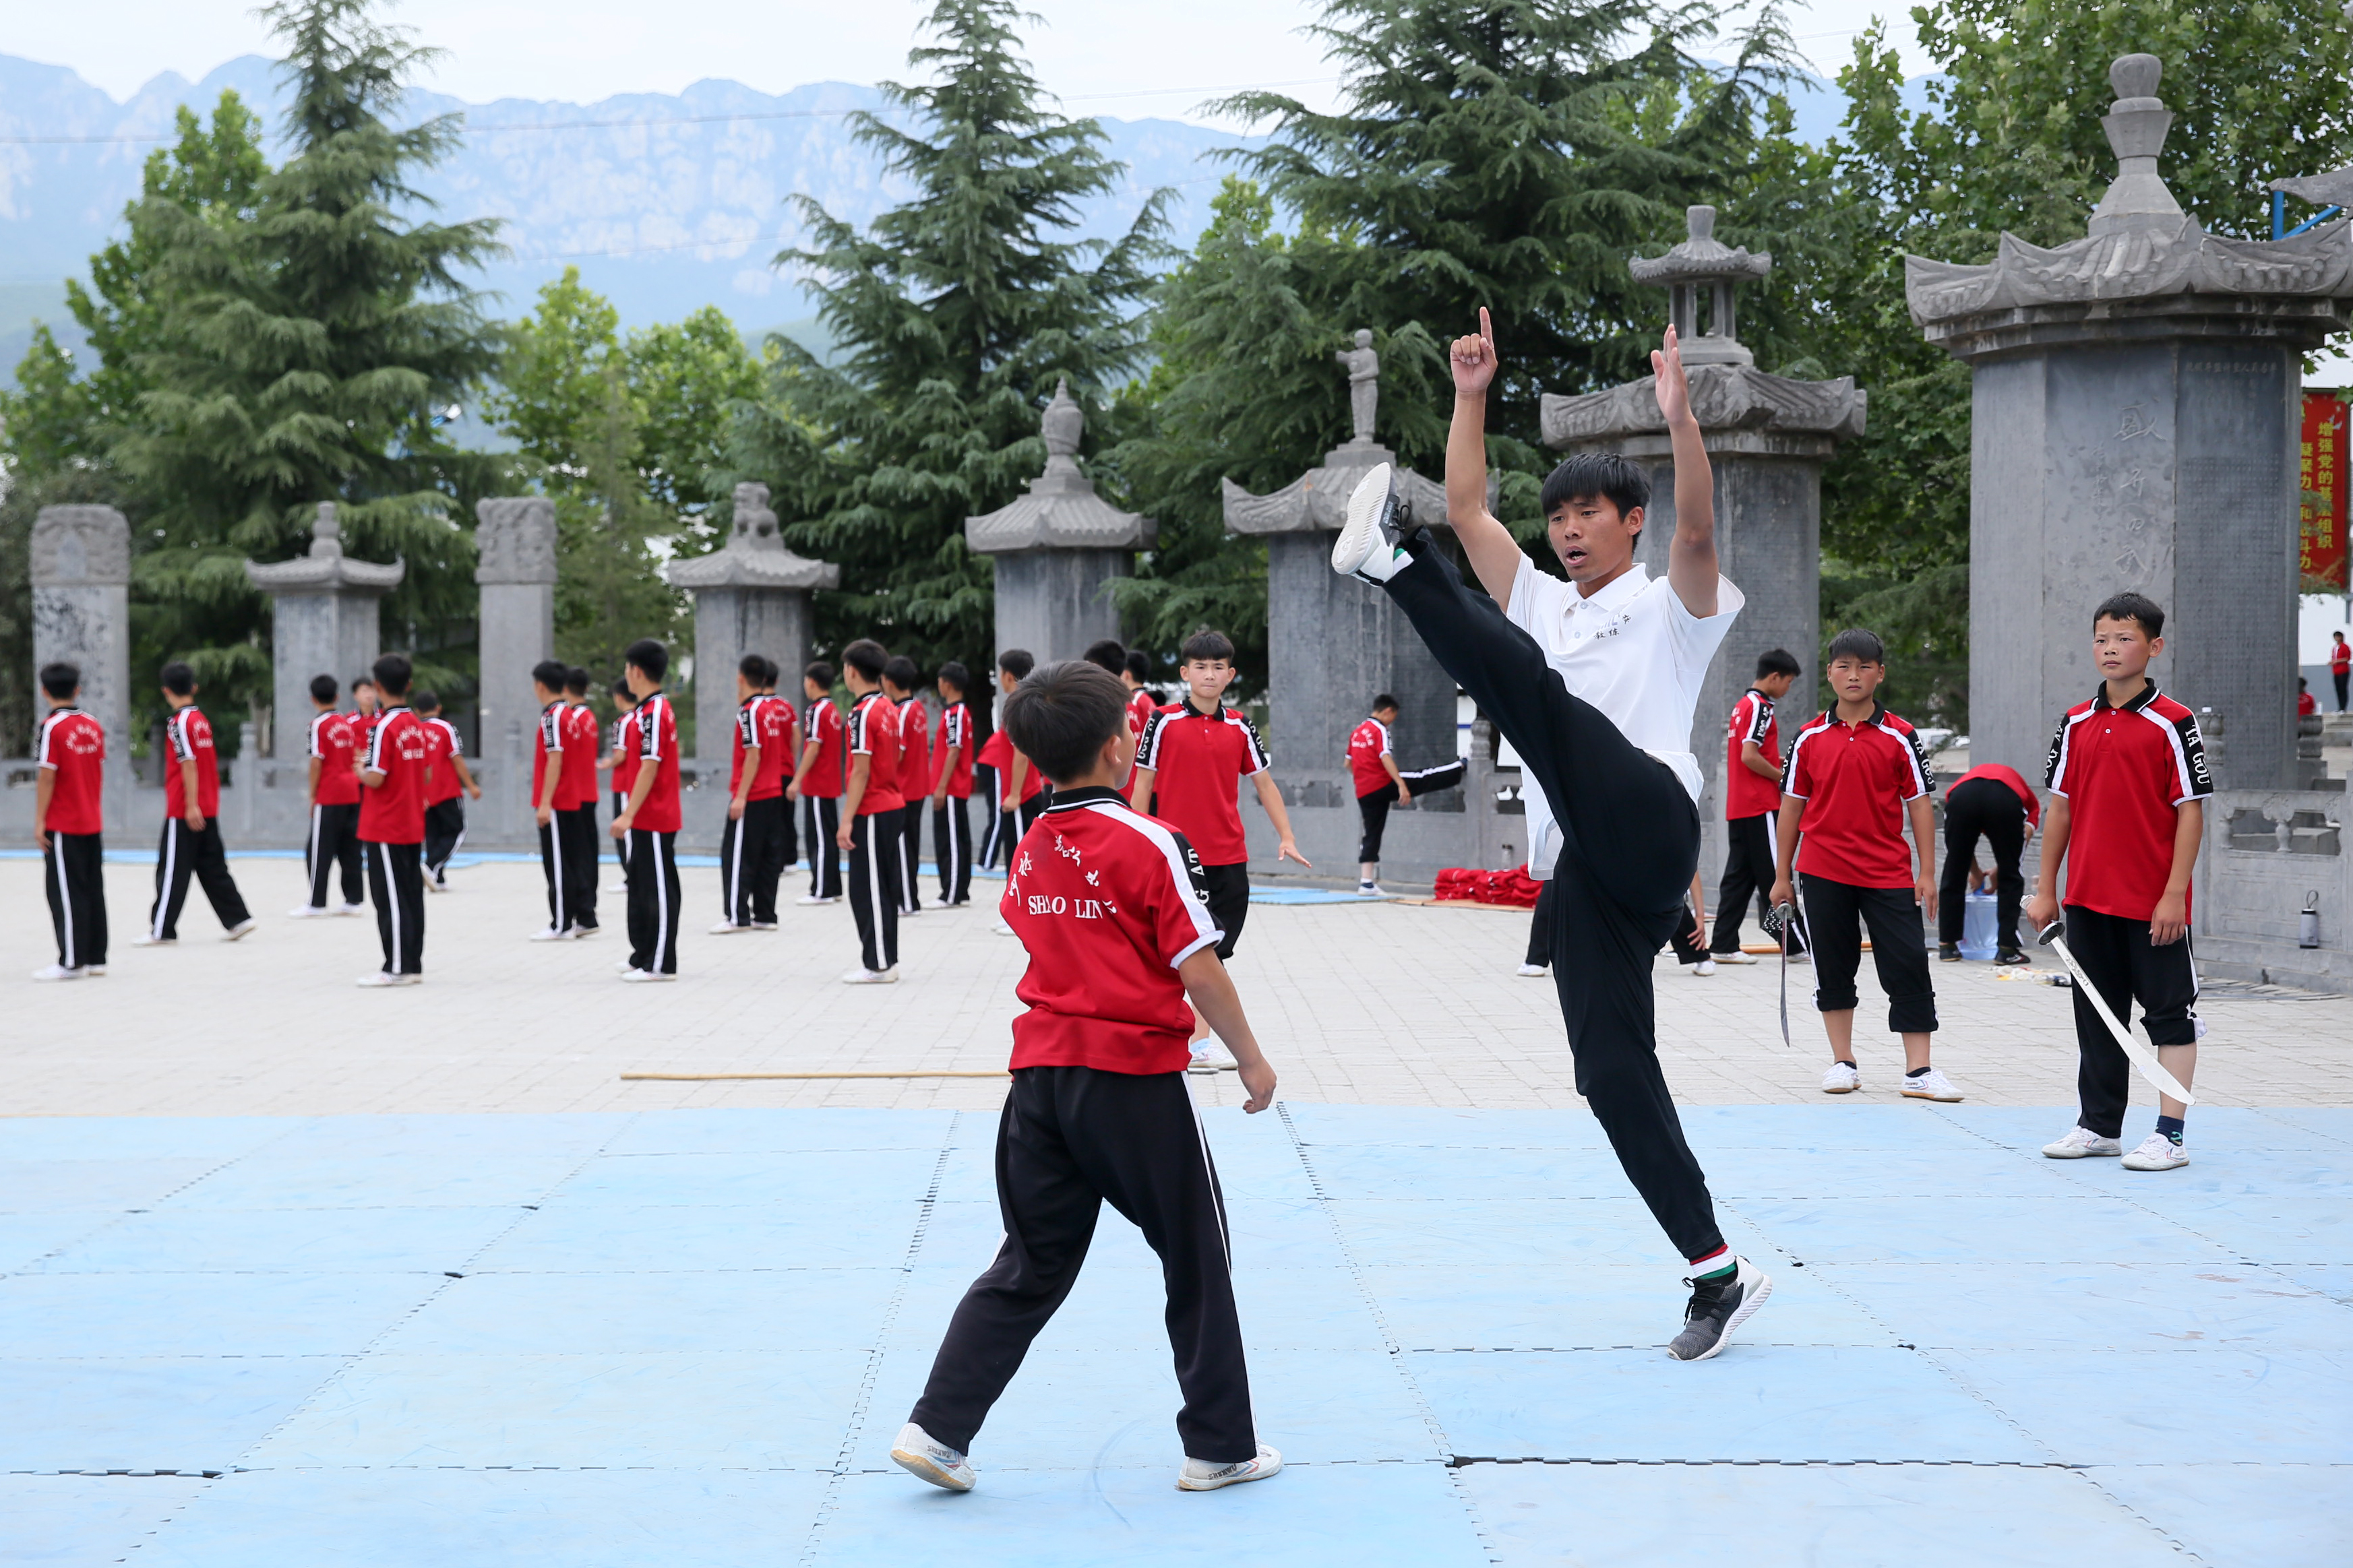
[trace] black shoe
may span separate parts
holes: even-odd
[[[1940,942],[1938,946],[1938,958],[1944,962],[1961,962],[1962,956],[1957,942]]]
[[[1732,1331],[1745,1322],[1771,1294],[1770,1278],[1744,1258],[1738,1258],[1732,1277],[1715,1280],[1685,1280],[1694,1290],[1686,1312],[1686,1325],[1669,1345],[1670,1355],[1683,1362],[1713,1358],[1729,1341]]]
[[[2019,966],[2031,965],[2031,962],[2030,955],[2020,950],[2010,949],[1998,952],[1996,962],[1998,966]]]

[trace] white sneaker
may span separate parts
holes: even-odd
[[[1964,1096],[1945,1078],[1940,1069],[1932,1067],[1916,1077],[1908,1076],[1905,1079],[1901,1091],[1904,1096],[1944,1102],[1959,1102]]]
[[[810,895],[799,899],[796,901],[801,906],[818,906],[829,904],[839,901],[838,898],[832,898]]]
[[[1280,1472],[1282,1467],[1282,1458],[1278,1450],[1261,1443],[1254,1459],[1223,1466],[1187,1457],[1176,1480],[1177,1489],[1189,1491],[1208,1491],[1240,1483],[1267,1479]]]
[[[1832,1065],[1824,1074],[1821,1084],[1822,1092],[1833,1094],[1842,1094],[1855,1091],[1860,1086],[1859,1068],[1852,1064],[1841,1062]]]
[[[1388,896],[1385,891],[1376,881],[1360,881],[1356,889],[1356,896],[1368,899],[1384,898]]]
[[[149,932],[142,932],[131,939],[130,945],[136,947],[155,947],[177,945],[177,939],[171,937],[158,937]]]
[[[1712,961],[1719,964],[1751,965],[1760,962],[1756,956],[1736,949],[1730,952],[1711,952]]]
[[[301,920],[321,918],[330,918],[331,912],[327,908],[306,905],[294,907],[287,912],[286,918],[292,920]]]
[[[619,977],[625,983],[638,984],[651,983],[672,983],[678,978],[675,974],[640,969],[632,967],[625,971]]]
[[[709,927],[709,934],[717,935],[735,934],[748,931],[754,928],[748,924],[739,925],[731,921],[723,921]]]
[[[585,940],[594,938],[601,934],[602,928],[598,926],[575,924],[568,928],[565,934],[572,940]]]
[[[50,964],[31,972],[30,978],[37,982],[50,982],[78,980],[83,978],[88,971],[80,967],[69,967],[59,964]]]
[[[1695,977],[1709,977],[1716,974],[1716,963],[1711,959],[1704,959],[1691,967],[1691,973]]]
[[[360,903],[346,903],[332,912],[339,916],[355,918],[368,914],[368,906],[364,902]]]
[[[106,966],[100,964],[90,964],[84,966],[82,973],[86,977],[103,977],[107,973]]]
[[[1193,1046],[1188,1070],[1197,1073],[1213,1073],[1224,1070],[1238,1070],[1239,1064],[1228,1049],[1213,1038]]]
[[[385,972],[379,971],[359,976],[355,983],[360,988],[389,988],[398,986],[405,983],[406,977]]]
[[[845,973],[841,977],[841,983],[850,984],[896,984],[899,979],[895,966],[881,970],[868,970],[861,966]]]
[[[234,942],[241,940],[258,929],[258,921],[250,917],[225,932],[222,941]]]
[[[898,913],[901,919],[912,918],[919,916],[923,912],[922,907],[912,907],[902,906]]]
[[[2162,1133],[2152,1131],[2145,1141],[2121,1160],[2123,1168],[2135,1171],[2159,1171],[2178,1168],[2189,1163],[2185,1148]]]
[[[2042,1152],[2047,1157],[2056,1159],[2074,1159],[2091,1156],[2115,1156],[2123,1152],[2120,1140],[2098,1136],[2078,1124],[2070,1128],[2063,1138],[2043,1147]]]
[[[1524,963],[1518,966],[1515,973],[1518,977],[1534,978],[1546,977],[1548,973],[1548,967],[1541,964]]]
[[[992,933],[1010,936],[1016,934],[1009,923],[1000,919],[990,928]]]
[[[772,921],[765,922],[754,921],[750,925],[748,929],[753,931],[776,931],[778,928],[777,922]]]
[[[1333,546],[1330,561],[1334,572],[1374,583],[1384,582],[1412,559],[1398,546],[1411,522],[1410,512],[1395,490],[1393,466],[1382,462],[1368,472],[1351,494],[1345,507],[1345,521]]]
[[[952,1491],[970,1491],[976,1483],[976,1475],[965,1455],[932,1439],[920,1426],[911,1422],[902,1426],[892,1446],[890,1457],[902,1468],[927,1482]]]
[[[444,880],[434,879],[427,879],[424,884],[427,891],[436,893],[446,893],[450,890],[448,883]]]
[[[531,933],[528,940],[536,942],[560,942],[573,940],[575,934],[575,929],[560,929],[551,925]]]

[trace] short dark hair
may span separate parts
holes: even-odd
[[[195,689],[195,677],[192,667],[185,661],[174,660],[166,663],[161,669],[159,678],[162,687],[174,695],[183,696],[192,695]]]
[[[1083,774],[1104,743],[1124,729],[1127,693],[1113,675],[1085,659],[1050,664],[1024,679],[1006,701],[1003,724],[1014,746],[1033,761],[1049,780],[1060,786]]]
[[[2153,640],[2162,636],[2166,613],[2151,599],[2136,592],[2127,591],[2114,595],[2101,603],[2093,616],[2094,627],[2102,620],[2131,620],[2138,623],[2146,636]]]
[[[643,638],[630,644],[625,651],[625,663],[637,668],[656,683],[660,682],[666,676],[670,660],[668,648],[657,639]]]
[[[591,679],[585,668],[572,667],[567,670],[564,689],[570,694],[585,698],[590,689]]]
[[[610,694],[617,701],[625,701],[634,706],[637,700],[633,690],[624,679],[613,682],[610,688]]]
[[[847,645],[842,651],[842,658],[845,664],[869,681],[879,681],[887,668],[889,658],[887,651],[879,642],[870,638],[859,638]]]
[[[762,685],[767,664],[765,658],[758,653],[747,653],[739,660],[738,673],[756,688]]]
[[[80,685],[81,674],[78,667],[69,662],[53,662],[40,668],[37,679],[43,689],[50,698],[61,701],[70,699]]]
[[[437,710],[442,706],[438,693],[430,689],[418,689],[412,694],[410,705],[413,710],[423,714]]]
[[[1759,655],[1756,662],[1756,679],[1778,675],[1795,677],[1801,673],[1801,668],[1797,658],[1785,649],[1776,647]]]
[[[411,662],[406,657],[396,653],[388,653],[376,659],[373,667],[374,679],[381,692],[393,697],[403,697],[407,694],[413,676]]]
[[[1131,648],[1126,652],[1124,662],[1124,669],[1140,684],[1150,681],[1153,673],[1151,661],[1148,656],[1139,649]]]
[[[1540,510],[1547,521],[1560,506],[1581,500],[1597,497],[1609,500],[1623,516],[1648,506],[1651,494],[1651,482],[1642,466],[1621,455],[1609,452],[1577,453],[1560,462],[1546,477],[1541,489]]]
[[[1383,692],[1378,694],[1372,700],[1369,711],[1376,712],[1383,710],[1397,710],[1401,707],[1398,700],[1392,693]]]
[[[1036,667],[1036,659],[1027,649],[1009,648],[999,651],[997,659],[997,668],[1005,673],[1011,676],[1018,681],[1028,677]]]
[[[828,690],[832,688],[838,678],[836,667],[828,661],[818,660],[810,663],[805,668],[804,675],[805,680],[813,682]]]
[[[911,658],[902,655],[892,657],[886,664],[883,673],[884,678],[902,690],[913,692],[921,683],[920,669]]]
[[[1125,668],[1125,646],[1116,639],[1101,639],[1088,646],[1082,657],[1084,660],[1106,670],[1116,678]]]
[[[966,667],[961,662],[953,660],[944,663],[938,669],[937,679],[950,686],[961,696],[968,692],[970,689],[970,675]]]
[[[551,659],[541,661],[533,668],[531,674],[534,683],[551,691],[561,692],[565,689],[569,677],[569,668],[559,661]]]
[[[351,689],[354,696],[363,686],[374,689],[376,682],[370,676],[364,674],[353,679],[351,684]]]
[[[1825,664],[1848,656],[1865,663],[1874,663],[1884,667],[1887,661],[1884,644],[1877,635],[1866,629],[1850,628],[1837,633],[1829,645]]]
[[[334,703],[339,694],[339,684],[332,675],[322,674],[314,677],[309,684],[310,695],[315,702]]]
[[[1233,642],[1226,634],[1210,628],[1201,628],[1187,638],[1180,647],[1180,663],[1201,661],[1214,661],[1235,662],[1235,647]]]

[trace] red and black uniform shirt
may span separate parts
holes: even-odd
[[[1092,787],[1057,792],[1052,805],[1026,833],[1016,850],[999,910],[1030,955],[1016,993],[1029,1009],[1014,1020],[1010,1067],[1079,1066],[1131,1075],[1185,1070],[1194,1021],[1176,967],[1223,937],[1208,908],[1200,862],[1183,836],[1163,821],[1133,811],[1113,789]]]
[[[732,730],[729,788],[731,798],[742,783],[745,757],[749,749],[761,746],[757,709],[762,700],[758,694],[741,700]]]
[[[1008,809],[1016,804],[1011,795],[1011,773],[1016,758],[1016,752],[1006,731],[1000,725],[980,747],[976,763],[995,768],[997,781],[997,788],[1000,805]],[[1044,789],[1043,776],[1033,764],[1025,769],[1019,804],[1025,805]]]
[[[459,797],[463,792],[453,759],[462,755],[462,743],[455,725],[445,717],[438,716],[421,721],[428,748],[427,763],[428,777],[425,804],[429,807]],[[567,774],[572,763],[566,759]],[[592,763],[589,777],[595,777]]]
[[[1744,745],[1752,742],[1757,745],[1762,758],[1778,771],[1784,766],[1778,742],[1777,706],[1769,695],[1752,688],[1736,702],[1728,721],[1725,796],[1726,819],[1736,820],[1777,811],[1780,804],[1780,792],[1774,782],[1752,771],[1743,761]]]
[[[1791,743],[1780,793],[1804,802],[1795,870],[1858,887],[1891,889],[1915,886],[1914,860],[1904,834],[1906,803],[1929,794],[1931,784],[1926,758],[1911,724],[1874,703],[1871,716],[1851,726],[1828,710],[1809,721]]]
[[[804,750],[813,742],[818,749],[806,779],[802,780],[797,792],[802,797],[838,798],[845,793],[847,764],[844,751],[845,725],[840,710],[829,698],[820,698],[808,703],[804,721]]]
[[[781,796],[797,763],[799,730],[793,704],[773,693],[763,693],[754,698],[753,742],[760,747],[760,763],[746,799],[764,800]]]
[[[2162,695],[2153,681],[2121,709],[2107,703],[2105,683],[2091,700],[2068,710],[2054,732],[2046,770],[2046,788],[2069,802],[2064,903],[2126,919],[2149,921],[2169,879],[2179,805],[2212,795],[2213,787],[2196,717],[2186,706]]]
[[[593,710],[584,704],[569,704],[563,710],[562,723],[563,768],[558,785],[558,808],[574,809],[596,805],[597,795],[597,766],[601,728]]]
[[[638,743],[635,749],[639,769],[655,769],[652,784],[633,820],[633,828],[641,831],[676,833],[681,825],[678,739],[673,707],[666,693],[658,690],[642,698],[633,715],[637,725]],[[633,774],[630,786],[634,790],[638,780]]]
[[[899,714],[891,700],[877,690],[860,699],[853,708],[846,727],[849,755],[871,758],[868,779],[858,806],[858,816],[869,816],[902,809],[905,800],[899,788]]]
[[[1140,744],[1153,715],[1160,710],[1161,705],[1152,692],[1143,688],[1138,688],[1128,700],[1127,714],[1133,738]]]
[[[1393,752],[1389,727],[1376,719],[1367,717],[1352,733],[1347,745],[1347,759],[1353,776],[1356,794],[1360,799],[1377,792],[1392,781],[1381,760]]]
[[[975,763],[970,710],[965,702],[959,701],[948,704],[941,713],[937,733],[936,763],[933,788],[937,789],[944,771],[949,797],[969,798]],[[950,748],[955,749],[954,768],[948,768]]]
[[[613,735],[614,763],[610,787],[617,793],[626,797],[633,788],[638,768],[638,734],[634,709],[622,714],[615,721]]]
[[[50,834],[91,835],[102,832],[102,777],[105,749],[103,728],[94,717],[75,706],[53,708],[41,721],[36,736],[35,755],[37,768],[51,770],[55,775],[44,826]]]
[[[1237,782],[1267,770],[1270,755],[1255,728],[1241,713],[1221,704],[1205,715],[1188,700],[1155,713],[1146,731],[1135,766],[1154,770],[1154,800],[1159,815],[1184,834],[1208,866],[1245,863],[1249,856],[1238,806]]]
[[[208,820],[218,815],[218,771],[213,731],[206,718],[192,704],[174,710],[165,726],[166,763],[165,768],[166,816],[177,819],[186,815],[182,763],[193,760],[195,764],[197,795],[196,809]]]
[[[358,752],[365,738],[365,719],[361,715],[331,711],[317,714],[309,727],[306,753],[322,763],[313,803],[320,805],[341,805],[359,803],[361,788],[356,771]]]
[[[898,702],[900,755],[899,787],[903,802],[913,804],[927,798],[933,780],[929,758],[930,719],[928,708],[918,697],[911,696]]]
[[[1972,768],[1961,775],[1947,791],[1946,799],[1949,802],[1953,790],[1967,783],[1983,779],[2000,783],[2010,789],[2021,799],[2030,827],[2039,827],[2041,803],[2035,792],[2015,770],[2000,763],[1989,763]]]
[[[562,758],[565,770],[568,772],[571,760],[565,750],[567,706],[560,698],[545,705],[538,721],[532,786],[532,802],[534,809],[546,799],[544,790],[547,759],[552,754]],[[560,775],[554,798],[547,803],[554,809],[567,809],[570,804],[571,781]]]
[[[427,796],[427,769],[431,749],[425,724],[404,704],[394,703],[380,710],[369,733],[362,765],[365,771],[383,774],[383,783],[364,789],[357,836],[363,842],[384,844],[422,843]]]

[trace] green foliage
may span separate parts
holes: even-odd
[[[741,411],[715,489],[742,479],[767,482],[794,548],[841,564],[843,591],[818,600],[818,643],[831,647],[869,634],[926,667],[950,657],[986,668],[994,647],[990,565],[965,550],[963,520],[1006,505],[1044,465],[1038,421],[1060,377],[1101,423],[1108,391],[1141,363],[1141,331],[1130,317],[1158,253],[1162,202],[1155,196],[1124,237],[1111,243],[1068,238],[1082,201],[1113,189],[1121,169],[1103,154],[1101,128],[1049,112],[1011,28],[1021,18],[1007,0],[938,0],[924,26],[936,41],[911,51],[911,65],[936,75],[930,86],[884,85],[883,91],[914,123],[904,131],[871,114],[853,118],[856,137],[914,193],[860,232],[806,197],[796,198],[811,246],[776,258],[807,273],[837,357],[827,365],[790,341],[772,337],[766,395]],[[1101,428],[1089,432],[1087,457],[1103,444]]]

